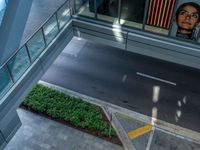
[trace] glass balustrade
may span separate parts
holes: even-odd
[[[57,15],[59,27],[60,29],[64,27],[63,26],[70,20],[70,10],[69,3],[65,3],[57,12]]]
[[[32,62],[33,61],[37,58],[44,49],[46,45],[45,44],[44,37],[42,31],[42,29],[40,29],[27,43],[27,47],[29,51]]]
[[[67,1],[46,21],[44,24],[20,49],[17,50],[16,54],[11,57],[5,64],[0,67],[0,98],[14,85],[25,72],[31,65],[40,55],[45,49],[53,40],[58,34],[65,25],[69,22],[71,18],[69,1]],[[1,98],[0,101],[1,103]]]
[[[59,31],[58,27],[58,23],[56,19],[56,15],[53,15],[46,23],[43,27],[44,35],[46,42],[46,44],[48,44],[52,41]]]
[[[14,57],[12,57],[8,63],[8,67],[10,71],[14,81],[17,81],[19,78],[31,64],[29,58],[26,47],[22,47]]]
[[[7,91],[11,86],[12,84],[13,86],[13,83],[9,74],[8,70],[3,67],[4,68],[0,68],[0,97],[2,97]],[[0,102],[1,104],[1,100],[0,98]]]

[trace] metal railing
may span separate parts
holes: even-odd
[[[60,32],[63,28],[71,19],[70,1],[68,0],[58,8],[55,13],[50,16],[34,34],[8,59],[0,68],[0,102],[1,104],[1,99],[8,91],[20,78],[25,72],[34,62],[40,55],[50,44]]]

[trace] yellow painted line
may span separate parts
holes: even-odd
[[[152,125],[146,125],[146,126],[136,129],[132,131],[128,132],[128,136],[130,139],[134,139],[145,134],[146,133],[150,132],[152,129]]]

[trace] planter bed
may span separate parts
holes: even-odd
[[[25,99],[21,106],[21,107],[49,118],[60,122],[64,124],[96,136],[107,140],[113,143],[120,145],[122,145],[121,142],[117,136],[117,135],[112,126],[110,131],[110,123],[100,107],[77,98],[69,96],[65,94],[49,88],[42,85],[38,84],[32,90]]]

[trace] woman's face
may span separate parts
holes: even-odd
[[[177,24],[179,28],[186,30],[193,30],[194,27],[198,24],[198,20],[200,16],[199,16],[197,11],[196,8],[195,8],[192,6],[188,6],[190,5],[183,7],[182,11],[180,11],[180,12],[177,19]]]

